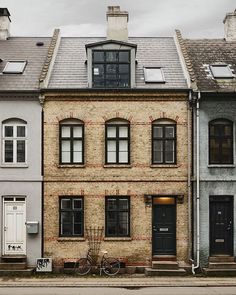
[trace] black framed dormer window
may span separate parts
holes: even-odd
[[[110,197],[106,197],[105,210],[105,233],[106,237],[129,237],[130,235],[130,199],[129,197],[115,196],[108,196]]]
[[[92,86],[95,88],[130,88],[130,51],[124,50],[93,50],[92,55]]]
[[[167,122],[163,121],[163,122],[158,120],[158,121],[153,123],[152,126],[152,164],[176,164],[176,124],[171,123],[167,121]]]
[[[72,124],[69,120],[68,124],[67,122],[63,123],[60,124],[60,164],[84,164],[84,124],[76,122],[75,120]]]
[[[114,121],[106,123],[105,130],[106,143],[105,144],[105,163],[108,164],[129,164],[130,162],[130,126],[127,122],[119,121]]]
[[[211,121],[209,124],[209,164],[233,164],[233,122],[229,120],[225,119],[218,119]]]

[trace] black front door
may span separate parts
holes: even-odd
[[[216,196],[218,197],[210,197],[210,255],[233,255],[233,202],[232,197],[228,196],[229,197],[222,197]]]
[[[162,197],[164,198],[154,198],[153,203],[153,227],[152,231],[153,251],[153,255],[176,255],[176,209],[175,198],[168,198]]]

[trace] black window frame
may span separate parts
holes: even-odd
[[[131,57],[130,50],[125,50],[112,49],[108,50],[92,50],[92,88],[107,88],[112,89],[116,88],[121,89],[126,89],[131,87]],[[110,86],[112,87],[107,86],[107,80],[108,82],[107,76],[109,73],[107,75],[106,70],[106,65],[110,65],[109,64],[113,65],[116,64],[117,66],[116,73],[117,79],[117,86]],[[94,80],[94,65],[97,64],[104,65],[104,85],[101,86],[95,85]],[[118,55],[119,57],[119,52],[127,52],[129,55],[129,61],[127,62],[122,61],[120,62],[118,57],[118,61],[107,61],[106,58],[106,53],[108,52],[116,52]],[[119,82],[122,81],[117,77],[122,74],[118,71],[119,65],[123,65],[122,64],[126,65],[128,64],[129,65],[128,70],[128,86],[119,86]],[[96,52],[103,52],[104,54],[104,60],[102,61],[98,61],[94,62],[94,53]]]
[[[82,123],[68,124],[64,123],[60,123],[59,138],[59,161],[60,165],[84,165],[84,124]],[[82,161],[80,162],[74,162],[73,159],[73,141],[75,140],[80,140],[82,143]],[[62,140],[67,141],[65,140],[70,141],[70,162],[62,162]],[[82,127],[82,137],[73,137],[73,127]],[[70,137],[66,138],[67,137],[62,137],[62,128],[65,127],[70,127]]]
[[[218,118],[220,119],[215,119],[209,122],[208,131],[208,140],[209,160],[209,165],[229,165],[234,164],[234,134],[233,121],[229,120],[230,119]],[[230,158],[230,162],[224,162],[222,158],[223,157],[222,152],[222,144],[224,139],[230,139],[231,141]],[[220,134],[219,136],[217,135],[211,135],[211,126],[230,126],[231,128],[231,134],[227,136],[225,135]],[[211,143],[211,139],[218,139],[219,141],[219,150],[218,161],[213,161],[212,158]],[[228,124],[220,124],[216,122],[224,122]],[[220,133],[222,131],[221,129]]]
[[[155,165],[176,165],[177,161],[177,130],[176,123],[165,123],[153,122],[152,125],[152,164]],[[163,144],[163,149],[162,154],[163,160],[162,162],[158,162],[154,161],[154,142],[156,141],[162,141],[163,143],[166,141],[173,141],[174,143],[174,161],[170,163],[171,162],[166,162],[165,157],[165,144]],[[165,128],[167,127],[174,127],[174,137],[172,138],[165,137]],[[155,126],[162,127],[162,132],[163,136],[158,138],[159,137],[154,137],[154,127],[157,127]]]
[[[59,237],[84,237],[84,197],[82,196],[59,196]],[[81,234],[72,234],[70,235],[66,234],[62,234],[62,222],[61,213],[64,212],[80,212],[81,210],[82,218],[81,227],[82,231]],[[82,202],[82,209],[80,210],[73,210],[72,205],[72,201],[76,199],[80,199]],[[61,207],[61,203],[63,199],[66,199],[71,201],[71,208],[69,209],[62,209]],[[73,222],[71,222],[71,226],[73,227]],[[73,232],[73,229],[72,230]]]
[[[126,237],[130,237],[130,196],[106,196],[105,199],[105,237]],[[127,235],[123,235],[119,234],[118,228],[119,224],[119,212],[127,212],[128,214],[128,231]],[[108,200],[111,199],[115,199],[118,205],[121,198],[122,199],[126,199],[128,202],[128,209],[119,210],[118,206],[117,207],[118,209],[116,210],[108,210]],[[116,234],[109,235],[108,232],[108,220],[107,215],[108,217],[108,212],[116,212],[117,216],[116,225]]]
[[[116,124],[110,123],[109,122],[105,124],[105,164],[108,165],[129,165],[130,163],[130,124],[128,123],[118,123]],[[119,162],[119,141],[123,141],[121,140],[127,140],[128,146],[128,161],[124,163],[125,162]],[[116,143],[116,162],[108,162],[108,141],[115,141]],[[116,136],[113,138],[109,137],[108,139],[108,127],[116,127]],[[128,137],[119,137],[119,128],[121,127],[127,127],[127,129]]]

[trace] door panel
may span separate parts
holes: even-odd
[[[210,197],[210,255],[233,255],[233,205],[232,198],[228,197],[222,199],[218,198],[219,199]]]
[[[152,234],[153,240],[153,255],[167,254],[172,255],[176,255],[176,204],[172,205],[153,205],[153,236]]]

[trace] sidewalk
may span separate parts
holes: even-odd
[[[29,278],[11,277],[0,277],[0,288],[3,287],[121,287],[125,288],[140,287],[166,287],[164,286],[173,287],[205,287],[209,286],[213,287],[224,286],[236,286],[236,277],[218,278],[194,277],[146,277],[143,275],[138,275],[126,277],[127,276],[107,277],[102,277],[98,276],[92,277],[80,277],[64,276],[60,275],[57,277],[33,277]]]

